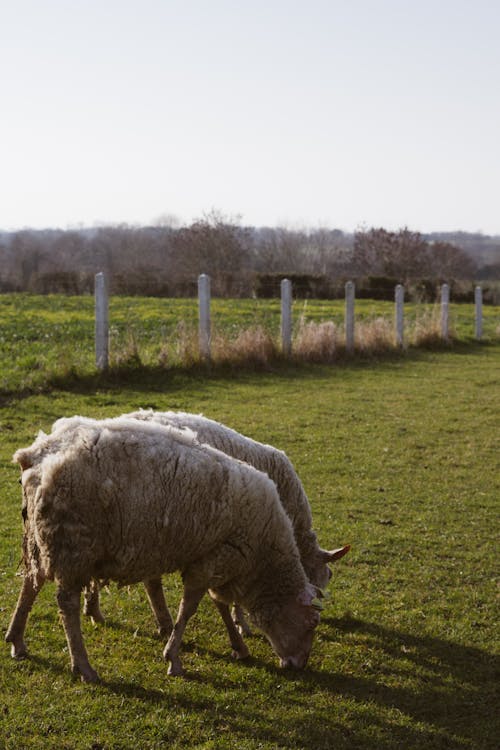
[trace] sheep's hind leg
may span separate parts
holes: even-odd
[[[100,589],[99,582],[93,579],[92,579],[89,586],[84,588],[84,599],[83,614],[86,616],[91,617],[94,623],[105,624],[105,619],[100,609]]]
[[[97,682],[99,678],[97,674],[90,664],[88,658],[81,631],[80,620],[80,590],[66,590],[59,586],[56,595],[70,654],[72,671],[74,675],[80,675],[83,682]]]
[[[212,599],[220,613],[229,635],[231,645],[233,650],[232,653],[233,658],[240,660],[249,657],[249,652],[240,632],[236,626],[231,616],[230,610],[228,605],[213,598]]]
[[[183,597],[181,601],[178,614],[172,632],[163,652],[163,657],[171,663],[168,669],[168,675],[178,676],[183,675],[183,670],[181,661],[179,655],[183,636],[187,623],[191,616],[195,613],[200,601],[205,593],[206,589],[189,589],[185,584]]]
[[[35,600],[45,581],[45,577],[40,574],[34,577],[26,572],[16,606],[13,614],[5,637],[5,641],[11,644],[11,657],[18,659],[26,657],[28,653],[24,640],[24,635],[28,617]]]
[[[167,606],[164,595],[161,578],[145,580],[144,584],[150,605],[158,625],[158,632],[160,636],[168,638],[172,632],[174,626],[172,618]]]

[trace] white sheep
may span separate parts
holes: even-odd
[[[181,571],[185,589],[175,625],[163,654],[170,662],[169,674],[182,673],[179,651],[184,629],[206,590],[225,607],[234,601],[245,607],[253,621],[267,635],[283,666],[305,667],[319,617],[314,600],[315,590],[306,579],[290,522],[282,507],[274,484],[264,473],[213,448],[199,443],[191,432],[137,420],[120,418],[100,421],[67,420],[51,435],[37,439],[31,448],[18,450],[13,458],[21,465],[25,523],[24,554],[26,566],[25,580],[36,596],[39,583],[47,578],[56,581],[58,602],[69,647],[73,672],[79,673],[85,682],[98,679],[89,662],[81,634],[79,615],[80,592],[92,579],[116,581],[121,584],[158,579],[164,573]],[[73,433],[68,446],[53,450],[61,436],[61,430]],[[6,640],[20,642],[12,622]]]
[[[254,440],[218,422],[200,415],[173,411],[161,412],[150,410],[139,410],[122,416],[147,421],[151,421],[195,432],[199,441],[218,449],[233,457],[244,461],[267,474],[275,482],[281,502],[292,524],[303,567],[311,583],[321,590],[326,586],[331,576],[328,564],[336,561],[345,555],[350,549],[349,545],[331,550],[322,549],[312,528],[312,515],[310,505],[302,484],[290,460],[284,452],[272,446]],[[160,632],[168,630],[170,617],[163,594],[160,581],[149,582],[148,596],[157,620]],[[87,611],[97,620],[102,621],[103,617],[100,611],[97,590],[88,598]],[[235,607],[235,618],[243,632],[250,632],[240,607]]]
[[[291,520],[302,563],[310,581],[321,591],[331,575],[327,563],[337,561],[350,549],[349,545],[329,551],[320,548],[315,534],[311,527],[312,518],[309,503],[300,480],[285,453],[271,446],[263,444],[244,436],[224,425],[202,416],[180,412],[158,412],[140,410],[123,416],[183,428],[189,428],[197,433],[199,440],[242,460],[267,473],[277,485],[281,502]],[[83,417],[61,418],[54,423],[50,437],[41,432],[30,450],[32,464],[41,460],[45,455],[70,445],[73,439],[72,431],[79,423],[93,425],[95,420]],[[44,581],[39,581],[36,591],[32,589],[30,581],[26,581],[8,632],[14,657],[21,657],[25,654],[24,635],[26,621],[34,599]],[[173,621],[165,601],[161,578],[144,581],[149,602],[156,619],[160,635],[168,637],[172,631]],[[85,588],[84,613],[97,622],[105,622],[99,604],[99,587],[97,581],[91,581],[90,586]],[[239,659],[245,658],[248,654],[247,646],[235,631],[228,612],[219,602],[218,607],[228,630],[233,656]],[[240,606],[234,606],[234,617],[242,632],[250,632]]]

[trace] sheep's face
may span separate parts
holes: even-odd
[[[279,657],[281,666],[301,669],[306,666],[312,646],[315,629],[321,619],[314,600],[315,592],[309,585],[300,595],[285,605],[265,629],[265,633],[273,648]]]
[[[326,557],[323,554],[324,550],[319,550],[317,554],[315,554],[312,560],[303,560],[304,569],[308,578],[312,584],[320,589],[326,588],[332,576],[332,572],[327,563]]]

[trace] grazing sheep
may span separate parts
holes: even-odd
[[[28,611],[40,585],[46,578],[54,580],[74,673],[80,674],[84,681],[96,681],[97,675],[89,663],[81,633],[79,615],[80,591],[93,580],[116,580],[120,585],[159,579],[163,573],[181,571],[185,588],[176,622],[164,651],[171,675],[183,673],[179,653],[184,628],[207,590],[224,607],[234,601],[245,607],[254,623],[264,632],[284,666],[305,667],[319,617],[314,600],[315,594],[302,566],[290,521],[282,507],[274,484],[264,473],[209,446],[200,444],[191,431],[123,418],[97,421],[76,419],[65,420],[51,435],[38,438],[31,448],[18,450],[13,458],[22,468],[25,561]],[[21,647],[16,629],[16,612],[6,637],[17,648]],[[70,445],[53,450],[65,431],[71,431]]]
[[[150,410],[139,410],[122,416],[191,430],[195,432],[199,441],[222,451],[228,455],[241,460],[266,473],[275,482],[281,502],[292,524],[303,567],[311,583],[321,589],[326,586],[331,576],[328,564],[336,561],[346,554],[350,549],[349,545],[329,551],[323,549],[319,546],[316,535],[312,528],[312,516],[308,498],[291,462],[283,451],[249,438],[222,424],[201,415],[173,411],[157,412]],[[160,631],[169,622],[165,618],[168,612],[160,582],[156,581],[154,587],[148,595],[157,619]],[[248,633],[249,629],[240,607],[236,606],[234,615],[242,631]],[[88,607],[96,614],[96,620],[102,618],[99,608],[97,591],[90,598]]]
[[[349,545],[330,551],[321,549],[311,528],[311,513],[308,501],[300,481],[286,455],[281,451],[248,438],[225,426],[202,416],[178,412],[155,412],[142,410],[124,416],[183,428],[188,427],[197,432],[199,440],[247,462],[259,469],[267,472],[277,485],[282,503],[292,521],[302,563],[310,581],[321,589],[332,575],[326,563],[340,559],[349,549]],[[50,437],[41,433],[31,448],[31,460],[34,464],[49,453],[70,445],[73,440],[72,432],[80,424],[94,425],[95,420],[82,417],[63,418],[55,422]],[[33,589],[30,580],[25,581],[8,633],[13,657],[22,657],[26,651],[23,638],[28,615],[34,600],[43,583],[39,577],[37,589]],[[160,578],[144,581],[149,602],[157,622],[159,634],[167,638],[172,630],[173,622],[164,597]],[[90,586],[84,589],[84,614],[92,617],[95,622],[104,622],[99,603],[99,582],[91,581]],[[220,612],[228,630],[234,658],[242,659],[248,655],[248,649],[237,633],[225,607],[219,603]],[[234,617],[243,633],[250,632],[241,608],[237,605],[234,609]]]

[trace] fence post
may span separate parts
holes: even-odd
[[[351,353],[354,349],[354,314],[355,292],[355,283],[349,280],[345,285],[345,343],[347,352]]]
[[[204,273],[198,276],[198,291],[199,313],[199,348],[201,357],[208,362],[211,357],[211,332],[210,309],[210,277]]]
[[[282,348],[283,354],[287,357],[291,356],[292,344],[292,282],[286,278],[281,281],[281,328]]]
[[[441,335],[444,340],[447,341],[449,337],[449,287],[446,283],[441,286]]]
[[[108,310],[108,295],[104,273],[100,272],[95,275],[95,361],[97,369],[104,370],[108,368],[109,340],[109,328],[108,321],[109,317]]]
[[[396,311],[395,309],[396,331],[396,342],[397,346],[402,348],[404,345],[404,287],[400,284],[398,284],[395,289],[395,303]]]
[[[482,338],[482,326],[483,322],[482,303],[483,303],[482,288],[479,286],[475,286],[475,336],[478,341]]]

